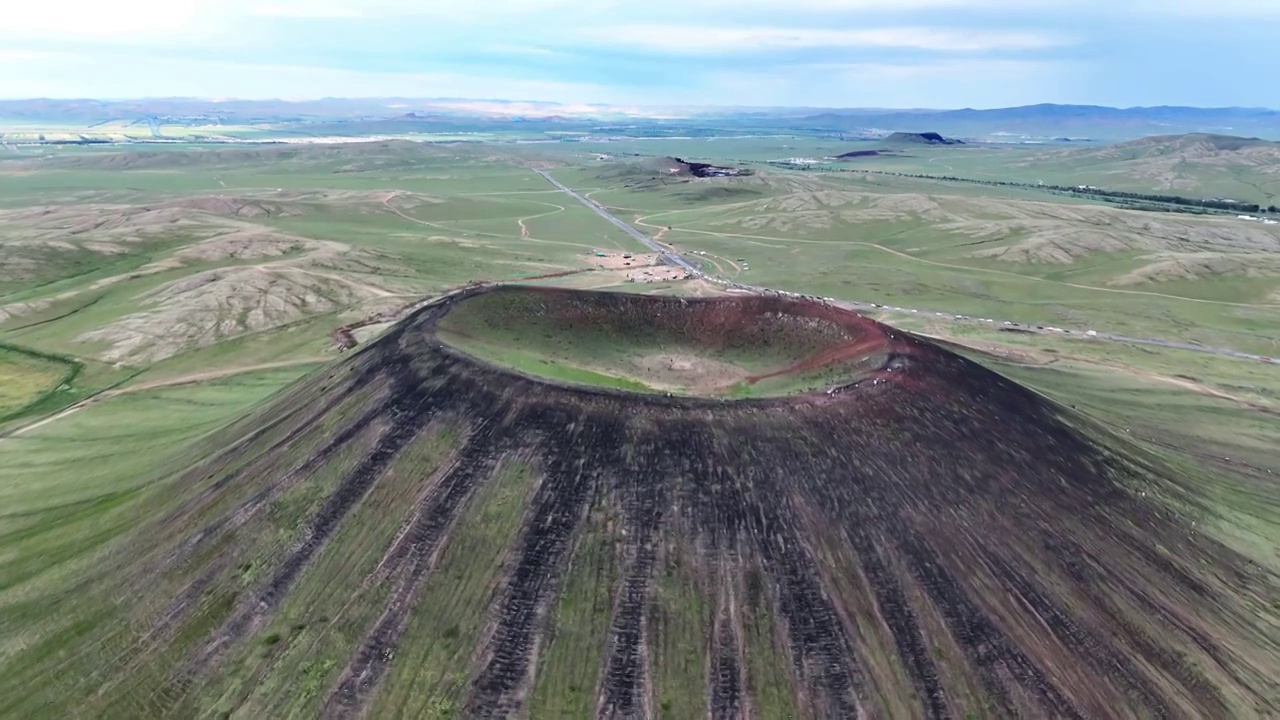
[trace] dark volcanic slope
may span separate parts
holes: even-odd
[[[692,718],[1242,717],[1274,715],[1277,650],[1266,615],[1277,586],[1150,498],[1178,493],[1182,482],[1105,449],[1067,424],[1042,398],[958,356],[888,329],[882,370],[837,393],[740,402],[628,394],[548,384],[480,363],[435,339],[436,322],[475,290],[427,307],[349,360],[301,384],[212,443],[210,458],[177,477],[135,545],[105,557],[93,586],[109,611],[100,624],[79,628],[79,654],[55,657],[48,673],[30,677],[28,694],[0,700],[0,714],[196,717],[642,717]],[[682,302],[730,304],[739,319],[793,312],[800,306],[779,298],[671,299],[668,312],[681,312]],[[88,675],[58,673],[76,658],[93,661]]]
[[[963,141],[951,138],[947,138],[935,132],[894,132],[885,138],[884,142],[889,145],[898,144],[954,145],[964,145]]]

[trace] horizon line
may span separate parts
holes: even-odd
[[[635,104],[589,102],[571,102],[529,99],[429,96],[326,96],[310,98],[254,97],[148,96],[120,97],[89,97],[85,96],[61,97],[38,96],[34,97],[0,97],[0,103],[69,102],[124,103],[132,102],[181,101],[219,104],[240,103],[273,103],[298,104],[332,102],[387,101],[406,102],[531,104],[559,107],[585,107],[603,109],[669,109],[676,108],[692,110],[796,110],[886,112],[945,112],[974,111],[978,112],[1046,107],[1071,108],[1088,108],[1123,111],[1168,109],[1217,111],[1234,110],[1280,112],[1280,109],[1263,106],[1144,105],[1122,106],[1091,103],[1037,103],[991,107],[898,107],[862,106],[672,104],[668,105],[643,103]]]

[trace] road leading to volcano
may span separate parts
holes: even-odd
[[[1263,356],[1232,349],[1158,338],[1140,338],[1092,330],[1073,329],[1036,325],[990,318],[973,318],[965,315],[936,310],[891,306],[870,302],[810,296],[814,299],[860,311],[882,310],[929,315],[945,321],[980,324],[990,324],[1022,331],[1050,335],[1060,334],[1088,341],[1104,341],[1160,347],[1198,352],[1280,365],[1280,357]],[[553,185],[582,203],[615,226],[659,255],[667,263],[685,270],[694,276],[729,288],[768,294],[778,294],[794,297],[806,297],[802,294],[745,284],[711,275],[626,222],[615,216],[602,206],[565,185],[543,170],[534,170]]]

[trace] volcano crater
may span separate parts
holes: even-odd
[[[688,298],[511,286],[453,297],[437,312],[428,330],[447,347],[491,365],[554,383],[653,394],[742,399],[830,392],[880,378],[891,369],[891,359],[911,351],[911,344],[893,330],[853,312],[822,303],[767,295],[708,298]]]

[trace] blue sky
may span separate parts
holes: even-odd
[[[1045,102],[1121,105],[1280,106],[1280,0],[640,0],[132,0],[123,3],[65,0],[54,5],[24,1],[0,14],[0,97],[85,97],[118,98],[170,96],[265,98],[369,97],[376,96],[496,98],[640,106],[722,105],[864,107],[994,107]]]

